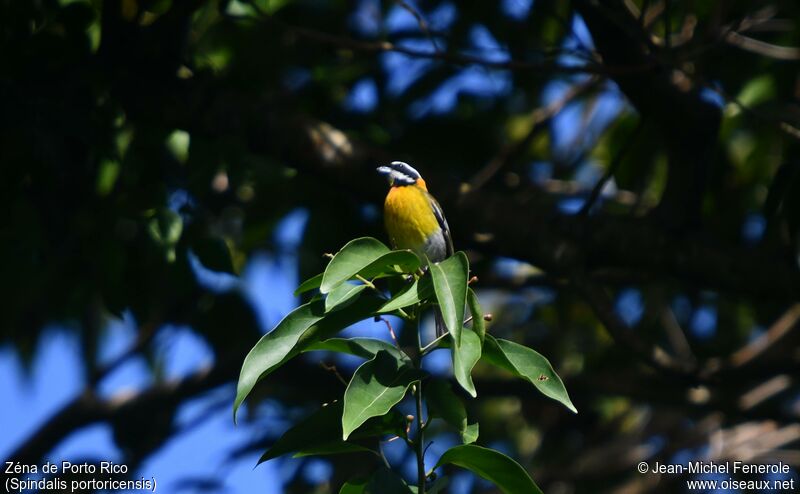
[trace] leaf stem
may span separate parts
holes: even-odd
[[[421,348],[421,356],[425,355],[436,348],[439,343],[444,339],[449,336],[449,332],[447,332],[437,337],[427,345]]]
[[[377,291],[376,287],[373,283],[362,276],[356,273],[355,278],[357,279],[367,286],[373,290]]]
[[[381,298],[386,298],[384,294],[378,289],[374,283],[360,275],[356,273],[355,278],[360,281],[369,288],[376,292]],[[401,308],[397,309],[397,313],[402,317],[408,321],[411,317]]]
[[[384,322],[396,347],[401,350],[402,350],[401,346],[398,340],[391,324],[389,320],[381,316],[378,316],[378,319],[383,322]]]

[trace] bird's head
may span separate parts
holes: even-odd
[[[390,186],[394,187],[401,186],[416,185],[426,190],[426,185],[419,172],[407,163],[399,161],[394,161],[386,166],[381,166],[377,168],[377,172],[382,175],[386,176],[389,182]]]

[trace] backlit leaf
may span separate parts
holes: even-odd
[[[324,272],[320,287],[320,293],[327,293],[340,284],[352,278],[359,272],[390,251],[382,242],[370,237],[363,237],[348,242],[330,261]]]
[[[367,286],[363,284],[359,284],[343,283],[329,292],[325,300],[325,308],[326,312],[331,312],[335,310],[340,310],[346,307],[356,300],[356,299]]]
[[[452,448],[445,452],[440,459],[435,468],[447,464],[451,464],[465,468],[493,483],[505,494],[541,494],[542,492],[523,468],[515,461],[509,457],[497,451],[475,445],[460,445]]]
[[[294,296],[297,296],[303,293],[319,288],[321,284],[323,276],[323,273],[320,273],[308,279],[299,285],[297,289],[294,292]]]
[[[380,309],[380,313],[389,313],[415,304],[428,299],[434,295],[433,285],[430,276],[424,276],[408,285],[399,292],[390,300],[383,305]]]
[[[483,318],[483,312],[475,292],[471,288],[467,288],[467,302],[472,318],[472,329],[479,337],[482,345],[483,344],[486,328],[486,324]]]
[[[330,351],[348,354],[370,359],[374,358],[375,354],[382,350],[386,351],[399,359],[407,359],[408,357],[400,351],[397,347],[390,343],[382,340],[371,338],[333,338],[322,341],[314,342],[303,351]]]
[[[560,402],[576,414],[577,412],[568,395],[562,381],[546,358],[532,349],[513,342],[501,339],[496,339],[490,335],[486,335],[483,354],[488,362],[504,369],[530,382],[541,392],[546,396]]]
[[[480,358],[482,346],[479,336],[470,328],[463,328],[462,333],[462,341],[461,345],[451,345],[452,349],[453,364],[454,374],[458,383],[473,397],[478,396],[471,375],[472,370]]]
[[[441,309],[445,324],[457,345],[461,345],[461,332],[464,318],[467,288],[467,279],[469,268],[467,257],[463,252],[458,252],[449,258],[439,263],[430,263],[430,271],[437,300]]]

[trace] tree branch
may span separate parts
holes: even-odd
[[[87,425],[98,422],[113,422],[122,416],[131,417],[140,412],[149,414],[148,410],[171,410],[184,399],[194,396],[230,381],[235,378],[238,365],[231,360],[229,364],[219,364],[214,367],[202,369],[179,380],[160,384],[134,395],[124,395],[106,400],[100,398],[92,389],[87,389],[56,412],[34,433],[9,455],[8,461],[17,461],[23,464],[36,464],[54,447],[73,432]],[[149,415],[144,420],[153,418]]]
[[[702,97],[702,86],[695,83],[681,71],[667,63],[670,58],[670,48],[665,49],[663,60],[661,51],[655,51],[641,25],[620,0],[601,2],[577,0],[575,6],[585,20],[605,64],[623,67],[649,67],[649,69],[625,73],[613,73],[612,77],[642,116],[657,125],[664,137],[669,164],[667,184],[658,208],[661,220],[675,229],[698,223],[709,164],[712,160],[721,116],[720,108]]]

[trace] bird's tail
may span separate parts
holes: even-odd
[[[443,335],[448,331],[444,321],[443,316],[439,307],[436,307],[434,311],[435,324],[436,332],[436,336],[437,338]]]

